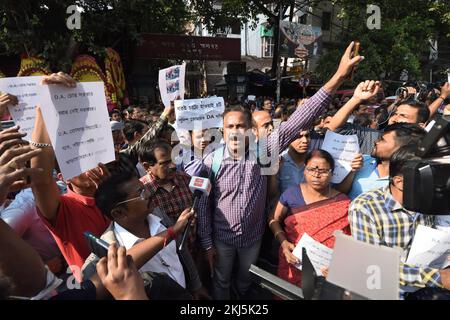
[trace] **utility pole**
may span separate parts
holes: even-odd
[[[278,20],[279,20],[278,28],[278,32],[277,51],[277,62],[276,67],[277,67],[276,71],[277,77],[276,100],[277,104],[278,103],[280,102],[281,90],[281,58],[280,54],[281,44],[281,28],[284,9],[282,4],[280,4]]]

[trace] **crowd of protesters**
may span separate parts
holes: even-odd
[[[420,224],[450,232],[450,216],[425,215],[407,210],[403,205],[403,176],[406,160],[417,159],[414,150],[426,134],[425,128],[429,121],[450,113],[450,83],[445,83],[439,91],[420,97],[414,87],[409,87],[391,103],[379,95],[381,83],[375,80],[362,81],[349,97],[336,97],[336,93],[356,64],[363,60],[362,56],[351,57],[353,43],[345,50],[334,75],[312,97],[296,100],[283,99],[278,105],[266,96],[241,104],[228,104],[223,115],[223,126],[214,135],[205,130],[194,130],[184,134],[174,129],[175,117],[173,105],[150,111],[138,105],[109,113],[116,159],[68,180],[60,173],[39,106],[31,141],[23,141],[24,135],[17,126],[0,131],[0,299],[76,299],[251,299],[252,281],[249,271],[250,266],[264,260],[274,267],[275,275],[301,287],[301,272],[296,266],[302,261],[292,253],[301,235],[306,234],[330,248],[334,246],[334,231],[340,230],[362,242],[410,250],[416,229]],[[450,299],[450,270],[410,265],[402,258],[398,283],[404,299]],[[342,134],[357,134],[361,152],[354,157],[349,175],[339,184],[331,183],[336,160],[321,147],[327,130]],[[189,186],[190,176],[208,175],[212,186],[210,194],[201,196],[198,207],[192,210],[193,196]],[[87,230],[110,244],[107,257],[99,257],[92,253],[84,234]],[[43,83],[72,87],[76,85],[72,78],[61,72],[44,77]],[[16,97],[4,92],[0,97],[0,112],[17,103]],[[179,249],[183,231],[190,222],[187,245]]]

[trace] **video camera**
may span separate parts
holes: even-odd
[[[450,116],[444,116],[437,120],[422,142],[418,146],[416,155],[423,158],[422,160],[411,160],[406,163],[404,174],[403,205],[406,209],[424,214],[437,215],[450,215]]]

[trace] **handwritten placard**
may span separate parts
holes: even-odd
[[[305,232],[296,246],[292,253],[296,257],[301,260],[302,258],[302,249],[305,248],[308,256],[315,270],[317,275],[322,275],[321,267],[328,267],[331,261],[333,250],[315,240]],[[297,264],[299,265],[294,265],[300,270],[302,270],[302,264]]]
[[[450,233],[425,226],[419,225],[416,230],[411,248],[406,262],[407,264],[422,267],[428,267],[441,269],[448,264],[447,258],[450,253]]]
[[[16,125],[20,125],[20,131],[27,134],[23,139],[26,140],[30,140],[35,121],[36,113],[36,107],[39,101],[37,89],[42,80],[42,76],[32,76],[28,77],[22,77],[0,78],[0,91],[3,93],[8,93],[17,96],[18,100],[18,104],[14,106],[8,106],[11,115]]]
[[[167,108],[172,100],[173,101],[179,97],[180,99],[184,99],[185,75],[186,64],[184,63],[180,65],[172,66],[168,68],[159,70],[159,86],[161,97],[163,103]]]
[[[328,130],[326,133],[323,144],[322,145],[322,149],[327,151],[331,154],[335,161],[335,168],[331,182],[336,184],[341,183],[351,170],[351,164],[356,155],[359,153],[359,146],[358,139],[356,135],[341,135]]]
[[[183,129],[187,130],[200,129],[218,128],[223,126],[223,120],[222,116],[225,106],[223,97],[212,97],[210,98],[200,99],[178,100],[175,101],[176,124],[177,129]]]
[[[65,179],[70,179],[97,166],[99,162],[106,163],[115,160],[113,142],[106,102],[103,82],[85,82],[77,84],[76,88],[70,88],[59,85],[43,85],[38,87],[38,91],[41,101],[41,108],[44,119],[60,168]]]

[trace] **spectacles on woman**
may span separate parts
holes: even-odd
[[[307,173],[311,175],[314,174],[322,176],[329,175],[331,173],[332,169],[320,169],[316,167],[315,168],[311,167],[306,167],[305,169]]]
[[[137,200],[146,200],[146,191],[145,187],[141,187],[140,190],[139,196],[134,198],[125,200],[120,202],[115,205],[116,207],[125,203],[126,203]]]

